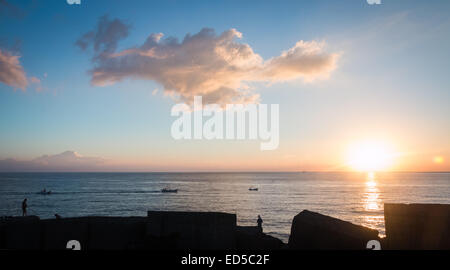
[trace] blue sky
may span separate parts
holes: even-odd
[[[449,127],[450,103],[449,79],[450,61],[450,3],[446,1],[382,1],[382,5],[368,5],[365,0],[343,1],[106,1],[82,0],[81,5],[69,5],[63,0],[47,1],[14,1],[15,11],[1,7],[0,48],[20,56],[20,63],[28,78],[40,78],[40,84],[29,84],[24,91],[0,82],[0,158],[30,159],[45,154],[54,154],[69,150],[77,151],[83,155],[105,158],[125,169],[155,170],[339,170],[345,162],[344,153],[349,142],[367,138],[389,142],[402,157],[395,166],[399,170],[450,170],[448,163],[435,164],[430,161],[436,156],[450,157]],[[143,44],[150,33],[162,33],[182,39],[188,33],[195,34],[205,27],[213,28],[217,34],[235,27],[243,36],[238,42],[247,44],[265,60],[278,56],[295,45],[298,40],[324,42],[326,51],[340,55],[336,67],[327,78],[309,82],[299,79],[270,83],[255,83],[253,91],[259,94],[262,103],[280,103],[280,148],[274,151],[261,152],[256,141],[174,141],[170,135],[170,127],[174,119],[169,112],[175,102],[162,94],[164,88],[157,81],[128,77],[117,83],[103,87],[92,85],[89,70],[93,68],[92,52],[82,50],[74,44],[85,33],[94,29],[102,15],[118,19],[131,26],[128,37],[118,43],[117,52]],[[159,90],[156,95],[151,95],[155,88]]]

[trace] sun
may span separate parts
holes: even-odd
[[[379,171],[388,169],[392,165],[393,153],[390,147],[386,143],[379,141],[363,141],[352,144],[349,148],[348,159],[348,164],[353,170],[369,172]]]
[[[433,161],[438,164],[442,164],[444,162],[444,158],[441,156],[437,156],[433,158]]]

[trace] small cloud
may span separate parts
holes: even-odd
[[[111,20],[106,16],[102,16],[95,30],[85,33],[76,43],[81,49],[86,50],[92,46],[94,53],[92,60],[95,66],[89,72],[91,76],[91,83],[96,86],[104,86],[113,84],[126,79],[143,79],[156,81],[164,87],[164,95],[191,104],[194,96],[203,96],[204,104],[254,103],[259,101],[259,95],[252,91],[251,82],[277,82],[301,78],[306,81],[312,81],[321,78],[327,78],[330,72],[335,69],[339,54],[325,52],[325,44],[314,41],[300,41],[279,56],[265,60],[247,44],[239,42],[243,34],[233,28],[217,35],[213,29],[205,28],[193,35],[187,34],[181,41],[173,37],[164,38],[163,33],[156,33],[150,34],[144,43],[139,46],[117,51],[118,41],[128,36],[129,26],[117,19]]]
[[[7,51],[0,49],[0,82],[1,82],[14,88],[18,88],[22,90],[25,90],[28,84],[27,78],[24,70],[19,61],[20,56],[11,54]]]
[[[41,92],[43,89],[43,85],[42,87],[41,80],[39,78],[35,77],[30,77],[29,82],[30,80],[31,84],[35,85],[35,88],[36,92]]]
[[[83,50],[85,50],[91,45],[93,46],[96,56],[99,57],[105,54],[110,53],[115,51],[119,40],[127,37],[129,32],[130,26],[124,23],[118,19],[110,20],[108,16],[106,15],[100,18],[96,29],[92,31],[87,32],[78,39],[75,44]]]
[[[267,79],[273,81],[284,81],[298,78],[302,78],[306,81],[312,81],[319,78],[325,78],[336,68],[336,64],[339,56],[338,54],[331,54],[324,51],[325,44],[314,41],[309,42],[305,41],[298,41],[294,47],[284,52],[279,56],[273,58],[266,62],[262,74],[263,74],[262,79]]]
[[[41,82],[41,80],[39,78],[35,77],[31,77],[30,80],[30,82],[36,84],[40,84]]]

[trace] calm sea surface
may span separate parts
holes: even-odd
[[[380,173],[374,174],[352,173],[312,173],[303,173],[0,173],[0,216],[21,215],[21,201],[28,197],[29,213],[44,218],[54,218],[55,212],[65,217],[92,215],[119,216],[146,216],[146,210],[211,211],[237,213],[238,225],[255,225],[258,214],[262,215],[264,231],[287,242],[293,217],[301,211],[306,209],[377,229],[384,235],[383,202],[408,203],[450,203],[450,173]],[[178,193],[161,193],[160,190],[165,187],[178,189]],[[52,191],[52,195],[43,196],[36,193],[45,188]],[[259,191],[249,191],[249,187],[257,187]]]

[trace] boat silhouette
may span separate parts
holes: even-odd
[[[177,193],[178,191],[178,189],[174,189],[165,188],[161,189],[161,192],[164,193]]]

